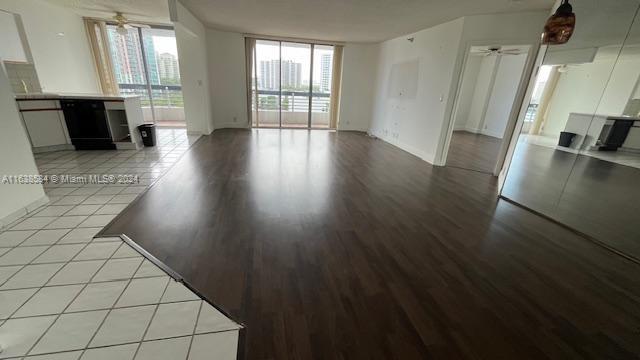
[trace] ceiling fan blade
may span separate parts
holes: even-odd
[[[129,25],[140,28],[151,28],[150,26],[146,24],[136,23],[128,23]]]

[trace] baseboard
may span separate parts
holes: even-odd
[[[235,128],[244,129],[248,128],[247,126],[239,123],[223,123],[221,124],[216,124],[215,126],[215,130],[217,130],[227,128]]]
[[[33,212],[42,206],[48,204],[49,200],[48,196],[44,195],[44,196],[32,202],[26,206],[19,209],[1,219],[0,220],[0,231],[6,230],[8,226],[20,218]]]
[[[389,144],[420,158],[422,160],[434,166],[435,159],[435,155],[424,152],[410,145],[403,143],[399,141],[395,142],[390,141],[390,140],[378,135],[374,132],[370,132],[369,135],[372,135],[377,138],[384,141]]]
[[[483,135],[484,135],[492,137],[499,139],[502,139],[502,134],[500,134],[484,130],[484,131],[479,132]]]
[[[71,150],[75,150],[75,147],[71,144],[60,144],[62,145],[57,145],[38,147],[34,147],[33,146],[32,151],[34,154],[41,153],[58,151]]]

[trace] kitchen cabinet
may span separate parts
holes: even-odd
[[[144,124],[140,99],[137,95],[133,97],[81,94],[53,94],[33,93],[16,95],[16,99],[26,132],[30,140],[34,153],[49,151],[68,150],[111,149],[140,149],[143,145],[137,126]]]
[[[61,109],[59,101],[51,100],[40,100],[34,101],[19,102],[18,105],[23,123],[34,152],[38,152],[73,149]]]
[[[22,117],[30,139],[32,147],[35,148],[69,144],[69,140],[64,126],[62,114],[59,110],[46,110],[42,111],[36,111],[22,112]]]

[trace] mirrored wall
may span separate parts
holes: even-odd
[[[534,86],[515,150],[502,192],[502,196],[571,227],[617,251],[640,260],[640,18],[638,14],[640,0],[571,0],[577,19],[575,33],[567,44],[548,47],[541,65],[536,73]]]

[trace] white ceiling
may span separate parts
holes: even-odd
[[[385,40],[420,30],[467,15],[538,10],[548,10],[553,6],[554,0],[180,0],[184,5],[209,27],[248,33],[339,41],[368,42]]]
[[[553,6],[554,0],[179,0],[208,27],[247,33],[338,41],[363,42],[381,41],[427,28],[466,15],[529,11],[536,10],[548,10]],[[57,4],[73,8],[84,16],[110,18],[115,11],[121,11],[132,20],[165,23],[169,21],[167,0],[46,0]]]
[[[70,8],[82,16],[106,19],[112,18],[116,12],[122,12],[129,20],[163,24],[170,24],[168,4],[168,0],[45,0],[51,3]]]

